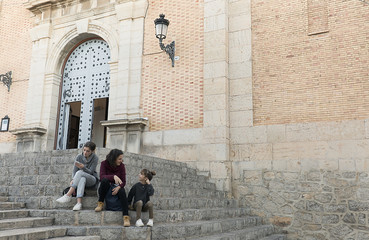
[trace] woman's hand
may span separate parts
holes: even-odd
[[[116,195],[119,191],[121,187],[119,186],[118,186],[112,189],[112,195]]]
[[[114,175],[114,178],[115,184],[120,184],[118,185],[122,184],[122,181],[118,176]]]
[[[83,169],[84,168],[84,164],[77,162],[75,162],[75,166],[80,169]]]
[[[146,184],[150,184],[150,180],[148,179],[146,179]]]

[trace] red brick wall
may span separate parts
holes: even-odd
[[[201,127],[203,122],[203,56],[204,52],[203,35],[203,0],[189,0],[183,1],[161,0],[150,0],[145,25],[144,53],[143,60],[142,83],[142,93],[141,102],[144,115],[150,119],[150,130],[194,128]],[[161,52],[159,45],[158,40],[155,36],[154,21],[162,12],[170,22],[167,37],[163,42],[167,44],[174,40],[176,44],[176,55],[181,58],[175,62],[175,67],[172,69],[171,61],[166,53]]]
[[[253,1],[252,2],[253,101],[254,107],[254,125],[280,124],[321,121],[333,121],[369,118],[369,5],[358,0],[350,1],[335,0],[326,2],[326,6],[319,4],[314,0],[292,1]],[[329,32],[308,35],[313,32],[324,32],[325,26]],[[314,13],[308,7],[312,8],[316,7],[320,11]]]
[[[0,74],[4,74],[9,71],[13,73],[12,78],[13,82],[10,88],[10,92],[8,92],[7,87],[0,82],[0,118],[2,118],[6,115],[8,115],[10,119],[10,130],[18,128],[22,126],[24,122],[26,100],[30,65],[31,51],[32,46],[29,34],[29,30],[31,27],[30,12],[22,6],[23,0],[0,0],[0,54],[1,58],[0,63]],[[15,136],[7,132],[0,132],[0,142],[10,142],[15,141]]]

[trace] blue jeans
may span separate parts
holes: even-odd
[[[78,170],[73,178],[73,182],[71,186],[72,187],[78,190],[77,191],[76,197],[79,198],[83,197],[84,193],[85,186],[90,187],[94,186],[96,183],[96,178],[92,175],[87,173],[82,170]]]

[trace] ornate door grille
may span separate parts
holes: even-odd
[[[59,120],[58,132],[57,149],[65,149],[67,141],[67,133],[69,118],[69,103],[81,101],[80,123],[78,141],[78,147],[81,148],[86,141],[90,141],[93,124],[93,119],[94,99],[109,97],[110,81],[110,70],[108,62],[110,61],[110,50],[108,45],[104,40],[95,39],[84,42],[76,48],[73,51],[68,58],[63,71],[62,90]]]

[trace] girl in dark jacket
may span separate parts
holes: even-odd
[[[144,225],[141,219],[141,211],[149,211],[149,220],[147,226],[153,227],[153,205],[150,200],[150,196],[154,195],[154,189],[150,182],[156,173],[155,171],[150,171],[146,169],[142,169],[139,175],[139,182],[134,185],[131,189],[128,196],[128,203],[130,206],[133,199],[134,199],[132,208],[136,211],[136,226],[139,227],[145,226]]]

